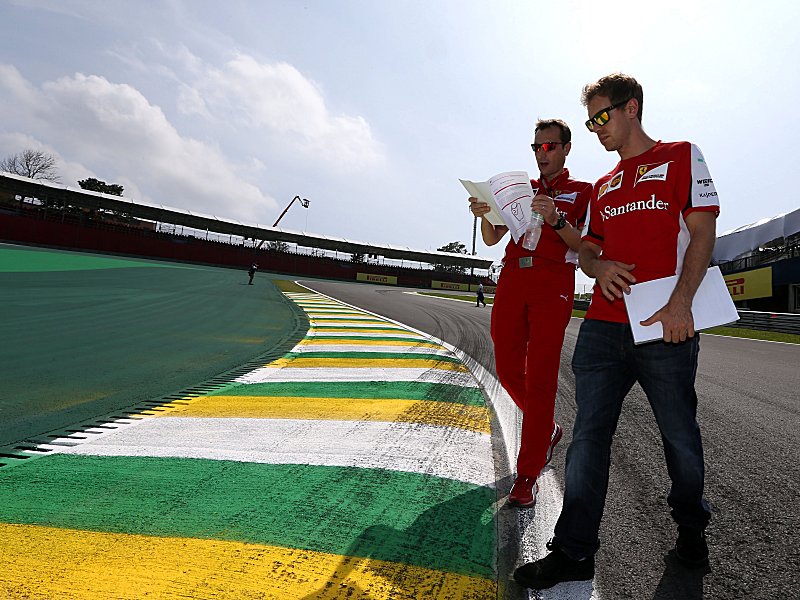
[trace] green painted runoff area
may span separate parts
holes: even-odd
[[[0,245],[0,415],[0,446],[11,444],[52,430],[128,407],[138,402],[176,392],[239,366],[277,348],[291,349],[305,334],[309,324],[304,314],[283,296],[264,272],[257,275],[253,285],[247,285],[247,264],[240,270],[120,258],[82,253]]]
[[[495,524],[492,508],[496,495],[495,489],[421,474],[374,469],[267,464],[170,458],[73,456],[57,454],[16,469],[0,471],[0,522],[43,525],[69,529],[205,539],[220,539],[304,549],[350,556],[361,556],[484,577],[494,576]]]

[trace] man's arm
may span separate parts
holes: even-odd
[[[481,234],[484,242],[488,247],[497,244],[509,229],[504,225],[500,225],[496,226],[489,222],[484,216],[490,212],[489,205],[480,201],[476,198],[470,196],[469,200],[470,204],[470,210],[475,217],[481,218]]]
[[[612,301],[616,298],[622,298],[623,293],[630,292],[630,284],[637,282],[631,271],[635,268],[635,264],[627,264],[616,261],[611,261],[601,258],[602,248],[596,244],[585,239],[580,242],[579,253],[579,263],[581,268],[587,276],[595,278],[597,283],[605,297]]]
[[[695,211],[685,216],[685,222],[691,238],[685,254],[681,272],[675,288],[666,305],[646,320],[640,323],[645,326],[661,321],[664,341],[673,342],[685,341],[689,337],[693,337],[695,332],[691,309],[694,296],[708,269],[716,237],[716,213],[706,211]]]

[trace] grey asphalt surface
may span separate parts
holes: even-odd
[[[703,335],[696,387],[699,398],[698,418],[703,434],[707,464],[706,493],[714,514],[707,533],[711,556],[710,572],[689,571],[677,565],[667,554],[674,544],[675,530],[666,501],[669,484],[660,437],[647,400],[637,384],[625,401],[612,452],[612,466],[595,581],[602,599],[669,600],[728,599],[785,600],[800,598],[800,467],[800,346]],[[307,284],[314,290],[412,326],[458,346],[494,374],[494,359],[489,330],[491,309],[453,301],[403,293],[401,289],[370,285],[311,281]],[[569,365],[581,320],[573,319],[566,333],[555,412],[565,431],[564,439],[557,449],[553,464],[561,481],[574,418],[574,379]]]

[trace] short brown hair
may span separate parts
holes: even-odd
[[[571,140],[571,132],[569,126],[562,119],[539,119],[535,126],[534,134],[541,130],[556,126],[560,131],[560,135],[562,144],[568,144]]]
[[[585,85],[582,91],[581,101],[584,106],[588,106],[589,102],[596,96],[603,96],[609,98],[612,104],[620,103],[632,98],[637,100],[638,104],[637,118],[641,123],[643,108],[643,92],[642,87],[633,77],[620,73],[614,73],[601,78],[596,82]]]

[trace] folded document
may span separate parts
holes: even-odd
[[[677,275],[632,285],[630,294],[623,295],[635,343],[638,344],[663,338],[663,329],[660,321],[645,327],[639,323],[646,320],[667,303],[677,283],[678,276]],[[692,308],[694,327],[696,331],[726,324],[737,321],[739,317],[719,267],[715,266],[708,269],[693,299]]]

